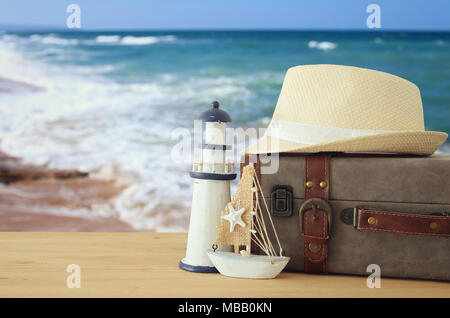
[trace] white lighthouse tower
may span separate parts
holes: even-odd
[[[179,264],[180,268],[188,271],[197,272],[217,272],[206,253],[206,249],[210,249],[217,235],[217,227],[220,223],[220,216],[227,203],[231,201],[230,190],[230,180],[236,179],[236,174],[234,170],[234,163],[226,163],[226,151],[232,147],[226,145],[226,123],[231,122],[231,118],[226,111],[219,109],[219,103],[216,101],[212,103],[212,108],[202,113],[199,118],[205,125],[205,132],[203,142],[200,146],[202,147],[202,161],[193,163],[193,168],[189,175],[194,179],[193,195],[186,255],[186,257],[181,260]]]

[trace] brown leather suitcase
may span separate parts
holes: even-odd
[[[375,264],[380,266],[382,277],[396,277],[450,280],[450,154],[436,154],[429,157],[361,154],[323,153],[316,154],[283,153],[272,155],[245,156],[241,165],[254,162],[271,215],[285,254],[291,258],[286,270],[316,273],[336,273],[369,275],[368,265]],[[278,170],[273,168],[278,157]]]

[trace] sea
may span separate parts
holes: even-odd
[[[20,92],[12,94],[0,94],[0,150],[35,164],[45,164],[53,168],[86,171],[97,177],[127,179],[131,185],[115,200],[113,212],[101,211],[98,216],[113,213],[138,230],[163,231],[186,231],[191,201],[192,181],[189,177],[190,161],[173,159],[173,148],[179,141],[174,136],[174,130],[179,128],[192,131],[195,119],[216,99],[232,118],[231,127],[265,127],[270,121],[286,71],[289,67],[306,64],[338,64],[358,66],[388,72],[408,79],[420,88],[424,106],[425,124],[427,130],[450,132],[450,32],[278,31],[41,31],[0,32],[0,77],[30,84],[43,88],[37,92]],[[450,143],[445,143],[439,151],[450,152]]]

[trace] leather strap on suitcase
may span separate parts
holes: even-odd
[[[299,213],[300,229],[302,237],[304,254],[304,268],[305,272],[316,273],[327,273],[326,263],[328,254],[328,243],[332,219],[332,211],[327,201],[329,192],[329,167],[330,155],[313,155],[305,157],[305,175],[306,179],[305,188],[305,200],[300,209]]]
[[[341,214],[341,218],[344,223],[352,225],[358,230],[363,231],[368,231],[387,232],[399,234],[404,234],[430,236],[450,237],[450,216],[446,213],[435,213],[426,215],[422,214],[413,214],[390,211],[382,211],[373,209],[356,207],[352,208],[344,209]]]

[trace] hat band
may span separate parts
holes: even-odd
[[[371,130],[353,129],[336,127],[322,126],[301,123],[281,120],[272,120],[264,135],[267,136],[271,136],[282,140],[289,141],[301,144],[310,145],[347,139],[355,137],[395,132],[392,130]]]

